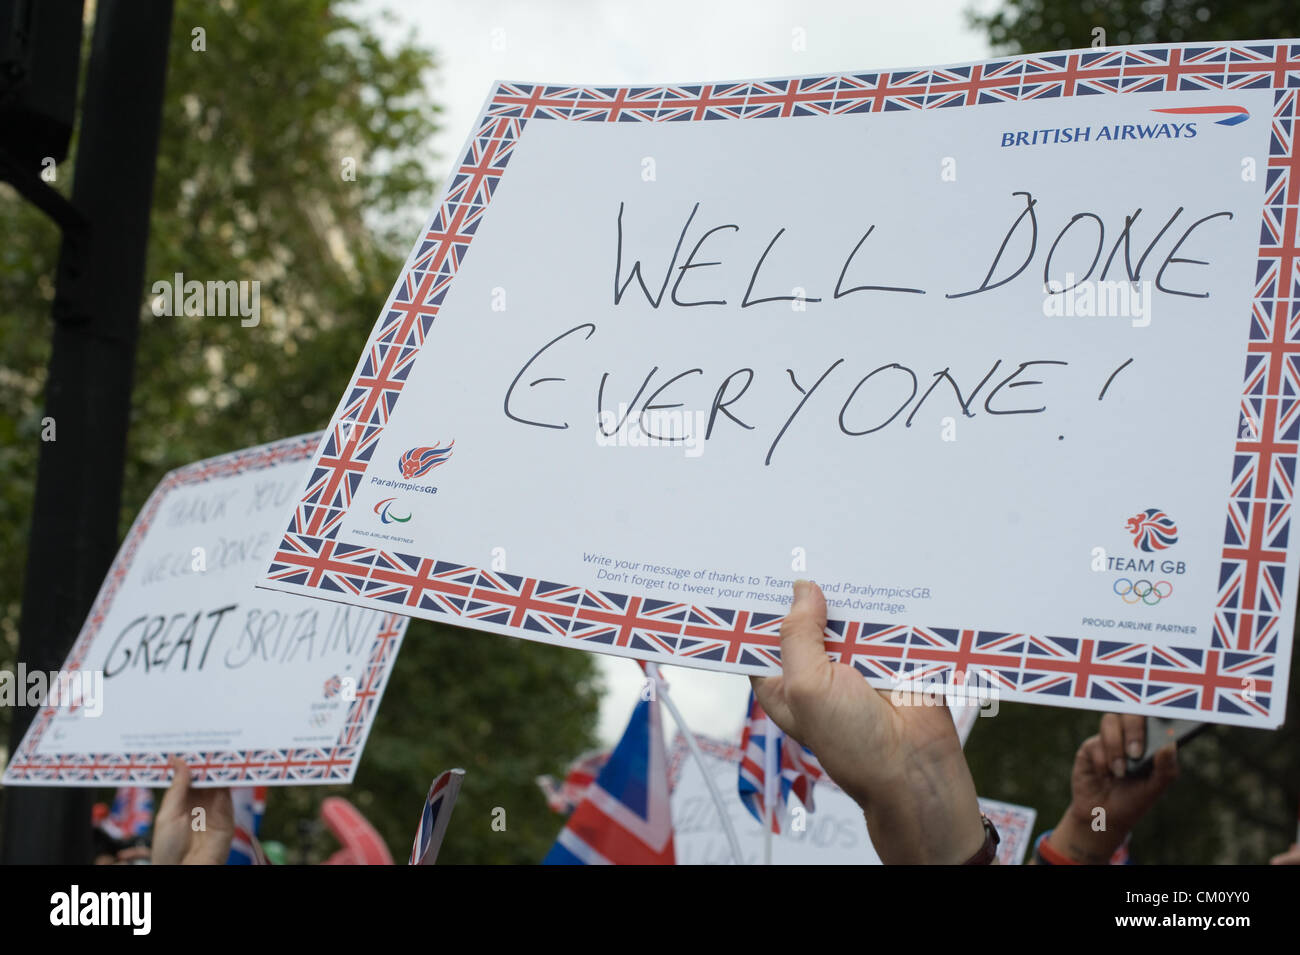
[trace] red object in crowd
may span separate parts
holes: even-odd
[[[323,801],[320,811],[320,818],[344,847],[329,858],[327,864],[370,865],[394,865],[394,860],[381,836],[357,809],[348,801],[340,797],[328,797]]]

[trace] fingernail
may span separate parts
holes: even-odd
[[[804,579],[797,579],[793,584],[794,594],[793,605],[797,606],[802,600],[806,598],[810,587],[810,582]]]
[[[1143,752],[1143,747],[1136,741],[1132,741],[1128,744],[1127,751],[1130,758],[1136,759],[1141,757]]]
[[[1123,759],[1117,758],[1112,762],[1112,771],[1114,776],[1119,777],[1123,777],[1125,773],[1125,763]]]

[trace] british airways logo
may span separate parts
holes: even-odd
[[[1177,139],[1186,140],[1196,138],[1198,134],[1197,121],[1213,121],[1215,125],[1233,126],[1243,123],[1249,118],[1248,109],[1237,105],[1178,107],[1152,108],[1151,113],[1162,114],[1160,121],[1140,123],[1104,124],[1095,126],[1053,127],[1002,132],[1000,145],[1004,147],[1049,145],[1108,141]]]
[[[444,447],[435,446],[431,447],[419,447],[410,449],[399,458],[399,467],[403,478],[410,480],[423,476],[444,463],[450,458],[454,444],[454,439],[450,444]]]

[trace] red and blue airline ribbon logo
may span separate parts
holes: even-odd
[[[1213,120],[1217,125],[1234,126],[1246,121],[1249,117],[1249,111],[1243,106],[1224,105],[1224,106],[1190,107],[1159,108],[1152,111],[1159,113],[1210,118],[1217,117]]]

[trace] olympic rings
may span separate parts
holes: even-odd
[[[1147,605],[1157,605],[1164,599],[1172,595],[1172,584],[1168,581],[1159,581],[1155,583],[1144,579],[1132,581],[1127,578],[1119,578],[1113,585],[1113,591],[1123,599],[1126,604],[1134,605],[1140,602]]]

